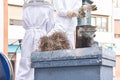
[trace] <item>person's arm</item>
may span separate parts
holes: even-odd
[[[64,6],[63,2],[64,4],[63,0],[53,0],[53,4],[55,9],[57,13],[57,15],[62,16],[67,16],[67,10],[65,10]]]
[[[71,17],[77,17],[78,15],[79,8],[82,6],[82,0],[76,0],[72,9],[73,13],[73,16]]]
[[[82,0],[76,0],[73,7],[73,12],[78,12],[79,9],[82,5]]]
[[[49,16],[47,24],[47,33],[51,31],[54,26],[54,22],[53,15],[53,9],[50,9],[49,14]]]

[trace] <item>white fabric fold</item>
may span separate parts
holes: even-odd
[[[62,30],[63,28],[66,33],[71,45],[71,49],[72,47],[74,50],[75,46],[75,40],[74,35],[75,37],[74,32],[75,31],[77,24],[77,17],[74,17],[70,18],[67,16],[67,12],[70,12],[68,11],[73,12],[77,14],[78,13],[78,9],[82,6],[82,0],[53,0],[53,2],[56,12],[56,20],[55,24],[56,22],[56,27],[59,27],[57,26],[61,27]]]
[[[42,5],[37,5],[40,3],[29,3],[24,7],[23,12],[23,26],[25,29],[26,30],[25,35],[22,41],[21,56],[20,62],[18,67],[18,71],[16,75],[16,80],[34,80],[34,70],[35,69],[31,68],[31,53],[34,51],[40,50],[38,48],[40,42],[40,38],[47,35],[48,32],[54,27],[53,14],[53,8],[49,5],[45,5],[47,4],[42,3]]]

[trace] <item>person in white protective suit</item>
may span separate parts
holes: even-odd
[[[74,35],[77,24],[77,17],[79,8],[82,6],[82,0],[53,0],[53,4],[56,11],[56,20],[54,29],[47,35],[50,35],[55,32],[57,31],[61,31],[66,32],[68,38],[70,43],[71,49],[74,49],[75,47],[75,33]]]
[[[22,41],[21,57],[19,66],[18,67],[18,71],[16,75],[16,80],[34,80],[34,70],[35,69],[31,68],[31,54],[33,51],[37,51],[40,49],[38,49],[40,38],[47,35],[47,33],[51,30],[54,25],[53,16],[53,9],[51,5],[47,2],[43,0],[32,0],[34,1],[30,1],[30,2],[25,4],[23,8],[23,25],[25,29],[26,30],[25,35]]]

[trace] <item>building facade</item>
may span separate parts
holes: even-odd
[[[114,34],[113,36],[114,31],[113,24],[114,26],[113,15],[113,5],[112,0],[107,1],[109,0],[94,0],[94,4],[98,5],[97,6],[98,11],[97,9],[97,11],[93,11],[92,14],[92,20],[91,18],[92,22],[92,25],[96,26],[97,28],[95,40],[99,42],[101,44],[99,45],[107,48],[112,46],[113,44]],[[102,6],[105,5],[106,5],[107,3],[107,6]]]
[[[3,39],[4,31],[3,33],[4,28],[3,25],[4,27],[3,21],[4,23],[3,18],[3,9],[4,7],[3,0],[0,0],[0,15],[1,13],[0,18],[0,42],[1,40],[0,45],[0,52],[3,52],[3,45],[4,41],[3,43]]]
[[[1,40],[0,45],[0,52],[5,53],[7,56],[8,54],[8,1],[6,0],[1,0],[0,3],[0,42]]]
[[[116,59],[116,63],[115,72],[115,76],[116,80],[120,80],[120,0],[113,0],[114,2],[114,39],[115,45]]]

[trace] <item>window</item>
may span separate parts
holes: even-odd
[[[115,38],[120,38],[120,34],[114,34]]]
[[[13,25],[22,26],[22,20],[10,19],[10,25]]]
[[[116,38],[120,38],[120,20],[116,20],[115,18],[114,23],[114,37]]]
[[[97,31],[102,32],[107,32],[108,30],[108,16],[102,15],[91,15],[91,23],[92,25],[97,27]]]

